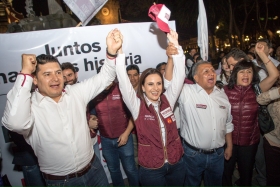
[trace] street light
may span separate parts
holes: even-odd
[[[227,43],[223,44],[226,46],[224,47],[230,47],[230,44],[226,44]]]

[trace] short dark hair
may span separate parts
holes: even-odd
[[[227,58],[232,57],[234,60],[239,61],[243,58],[244,59],[247,61],[249,61],[249,59],[245,52],[237,48],[232,48],[228,54],[226,55],[226,59],[229,59]]]
[[[76,71],[72,63],[68,62],[65,62],[61,64],[62,71],[67,69],[71,69],[75,74],[76,72]]]
[[[252,61],[242,60],[235,65],[229,80],[228,87],[229,89],[233,89],[235,84],[237,84],[237,75],[240,70],[242,70],[252,68],[253,72],[253,78],[251,83],[252,85],[257,84],[261,81],[260,80],[257,69],[255,65]]]
[[[126,68],[127,73],[129,70],[136,70],[139,75],[140,71],[138,65],[132,64],[130,66],[129,64]]]
[[[162,65],[166,65],[168,63],[164,62],[160,62],[162,63],[157,64],[156,69],[160,71],[160,69]]]
[[[273,46],[272,47],[272,43],[269,39],[263,38],[256,41],[258,42],[256,43],[261,42],[265,42],[267,44],[268,48],[272,48]]]
[[[36,58],[37,63],[35,72],[36,76],[39,71],[39,66],[37,65],[43,65],[49,63],[58,63],[60,67],[61,68],[62,68],[60,63],[59,62],[57,58],[51,55],[43,54],[39,55]]]
[[[210,62],[206,61],[200,61],[196,63],[192,66],[191,74],[193,78],[197,73],[198,67],[203,64],[211,64],[212,65]]]
[[[160,72],[160,71],[154,68],[149,68],[147,69],[143,72],[142,73],[140,77],[137,90],[138,96],[139,96],[141,100],[145,101],[144,94],[142,89],[142,85],[144,85],[146,79],[149,75],[153,74],[157,74],[161,77],[162,83],[162,90],[164,89],[164,85],[163,76]],[[149,107],[147,105],[146,102],[145,103],[147,108]]]

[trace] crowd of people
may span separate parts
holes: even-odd
[[[106,161],[111,177],[113,186],[125,186],[119,164],[121,162],[130,186],[200,186],[203,180],[204,186],[250,186],[252,182],[253,170],[257,170],[260,186],[271,185],[276,186],[280,185],[280,162],[278,158],[280,154],[280,103],[280,73],[280,46],[276,50],[276,58],[271,57],[272,45],[268,39],[258,40],[254,46],[246,53],[234,47],[229,53],[220,52],[218,60],[220,66],[216,70],[211,63],[202,60],[196,49],[192,49],[185,55],[178,41],[178,34],[172,30],[167,34],[168,44],[166,51],[167,61],[142,71],[136,64],[125,66],[125,54],[122,48],[123,36],[117,28],[108,33],[106,40],[106,59],[104,65],[98,69],[98,73],[89,79],[78,82],[78,73],[70,62],[60,64],[56,57],[44,54],[37,56],[30,54],[22,54],[22,68],[12,89],[7,96],[7,102],[2,121],[3,125],[13,134],[14,141],[25,153],[24,161],[19,162],[23,167],[33,167],[37,170],[23,170],[26,185],[47,186],[55,185],[76,186],[109,186],[108,180],[102,165],[97,140],[97,131],[99,131],[103,157]],[[266,105],[275,125],[275,129],[264,135],[258,125],[259,104]],[[238,168],[240,178],[236,181],[232,181],[233,170]],[[258,86],[262,93],[258,97],[254,91],[254,86]],[[32,91],[33,83],[37,88]]]

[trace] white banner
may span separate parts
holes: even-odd
[[[80,81],[90,77],[96,74],[96,69],[103,64],[106,54],[106,37],[109,31],[115,28],[119,28],[124,37],[123,50],[126,55],[126,64],[137,64],[141,71],[151,67],[155,67],[159,63],[168,61],[165,51],[167,44],[167,39],[166,34],[159,30],[155,23],[127,23],[111,25],[91,26],[49,30],[20,33],[6,34],[0,34],[0,115],[2,117],[6,101],[6,95],[13,85],[16,79],[18,73],[21,69],[21,54],[47,54],[58,55],[58,59],[60,63],[67,62],[72,62],[78,71],[78,80]],[[10,181],[13,186],[21,186],[22,173],[13,170],[14,166],[12,163],[13,156],[10,152],[10,143],[5,143],[4,134],[0,132],[0,139],[2,154],[2,175],[7,174]],[[175,30],[175,21],[170,21],[169,25],[171,29]]]
[[[64,1],[67,5],[75,14],[80,20],[81,21],[83,26],[86,26],[87,24],[98,12],[105,4],[108,0],[64,0]]]

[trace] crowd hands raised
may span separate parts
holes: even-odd
[[[106,39],[106,61],[93,78],[78,82],[78,74],[71,63],[60,64],[55,56],[45,55],[22,54],[22,69],[14,86],[7,96],[7,102],[2,121],[3,125],[9,130],[21,134],[32,148],[37,158],[32,166],[36,166],[40,176],[40,182],[28,183],[27,185],[109,186],[100,156],[96,132],[99,130],[103,154],[114,186],[125,186],[119,164],[121,162],[130,186],[200,186],[203,180],[204,186],[233,186],[232,176],[234,169],[238,166],[239,176],[236,185],[251,186],[254,167],[263,180],[258,183],[262,185],[280,185],[279,155],[280,147],[280,122],[279,118],[280,100],[279,62],[269,55],[271,44],[268,40],[259,40],[250,53],[246,54],[239,49],[234,49],[220,57],[220,66],[216,71],[211,63],[202,60],[195,49],[190,49],[186,56],[178,42],[178,34],[172,30],[167,34],[168,44],[166,49],[167,63],[161,63],[155,68],[149,68],[140,73],[138,65],[125,66],[125,55],[122,49],[123,37],[118,29],[111,30]],[[268,105],[268,109],[275,124],[275,129],[263,135],[258,126],[258,102],[263,105]],[[253,87],[256,83],[263,93],[256,97]],[[33,83],[36,87],[35,91],[30,93]]]

